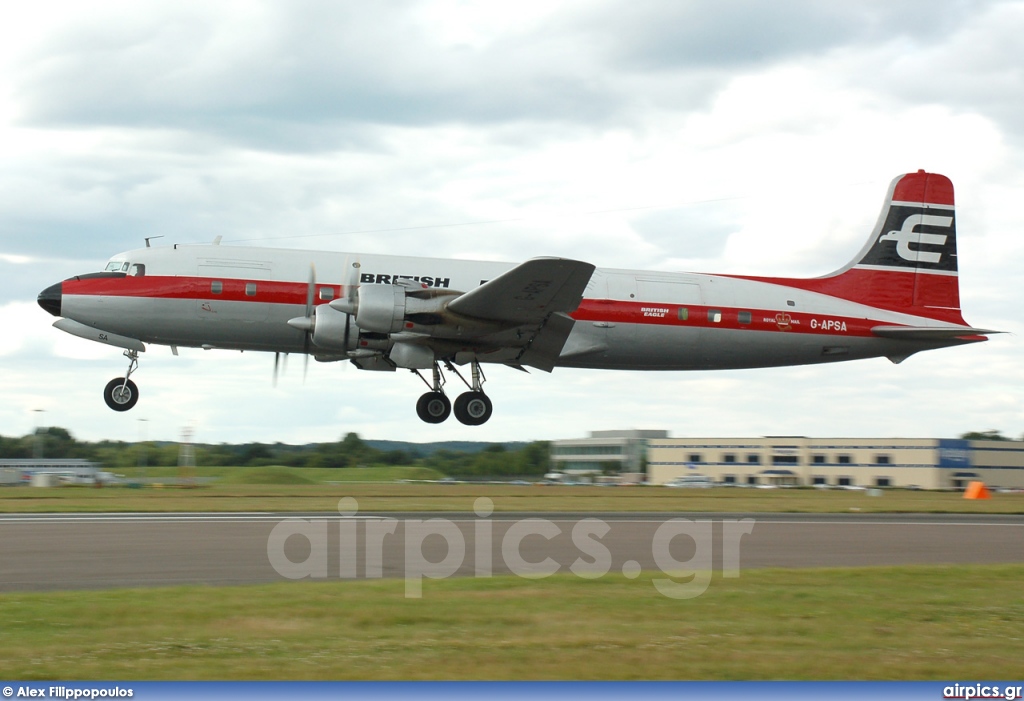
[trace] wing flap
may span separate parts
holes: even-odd
[[[555,313],[549,317],[546,323],[533,337],[518,359],[519,364],[527,365],[549,373],[553,370],[574,324],[574,320],[562,313]]]
[[[540,323],[553,313],[570,313],[577,308],[595,268],[592,264],[562,258],[537,258],[531,259],[457,298],[448,304],[448,310],[460,315],[477,319],[516,324]]]

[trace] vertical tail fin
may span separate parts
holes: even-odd
[[[870,237],[862,250],[847,266],[827,276],[807,281],[817,291],[872,306],[965,325],[960,312],[953,185],[946,176],[921,171],[896,177],[890,185],[885,204]]]

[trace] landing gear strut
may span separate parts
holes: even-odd
[[[139,392],[137,386],[130,378],[131,374],[138,368],[138,352],[133,350],[127,350],[123,353],[130,361],[125,377],[112,379],[104,388],[104,399],[108,407],[115,411],[122,412],[127,411],[134,407],[139,398]]]
[[[491,401],[483,391],[482,386],[486,379],[478,362],[474,359],[471,364],[472,376],[472,384],[466,382],[453,366],[449,366],[471,390],[462,394],[456,399],[454,409],[456,418],[463,424],[473,426],[480,425],[486,422],[491,416],[493,407]]]
[[[471,390],[462,394],[455,401],[454,412],[457,419],[465,425],[474,426],[483,424],[490,418],[493,409],[492,402],[482,390],[483,383],[486,379],[478,362],[474,359],[471,364],[472,374],[472,382],[468,382],[450,362],[445,362],[446,368],[457,375],[467,386]],[[416,407],[418,416],[427,423],[440,423],[447,419],[452,410],[452,404],[443,391],[445,380],[436,361],[433,366],[432,382],[428,382],[418,371],[414,371],[431,390],[420,397]]]
[[[435,362],[433,366],[433,383],[428,383],[417,370],[416,374],[421,377],[431,390],[421,396],[417,402],[416,409],[419,418],[425,422],[433,424],[441,423],[449,417],[452,408],[451,403],[443,391],[444,379],[440,371],[439,365]]]

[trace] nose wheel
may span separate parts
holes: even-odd
[[[108,407],[115,411],[122,412],[127,411],[134,407],[138,400],[139,396],[138,389],[135,383],[129,379],[125,378],[115,378],[108,383],[104,390],[104,399]]]
[[[128,411],[135,406],[139,398],[139,392],[137,386],[130,378],[131,374],[138,368],[138,352],[129,350],[124,353],[130,362],[125,377],[112,379],[104,388],[104,400],[108,407],[115,411],[122,412]]]

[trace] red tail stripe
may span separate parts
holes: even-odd
[[[923,316],[952,324],[967,325],[963,319],[959,307],[958,280],[957,276],[917,274],[913,271],[860,269],[854,268],[838,276],[807,279],[774,278],[750,276],[728,276],[796,288],[848,300],[868,306],[899,312]],[[914,299],[915,287],[928,286],[927,295],[932,299],[943,299],[949,307],[908,307],[905,300]]]
[[[939,174],[920,171],[903,176],[897,184],[893,193],[893,201],[902,202],[925,203],[950,206],[954,206],[954,196],[953,185],[949,178]]]

